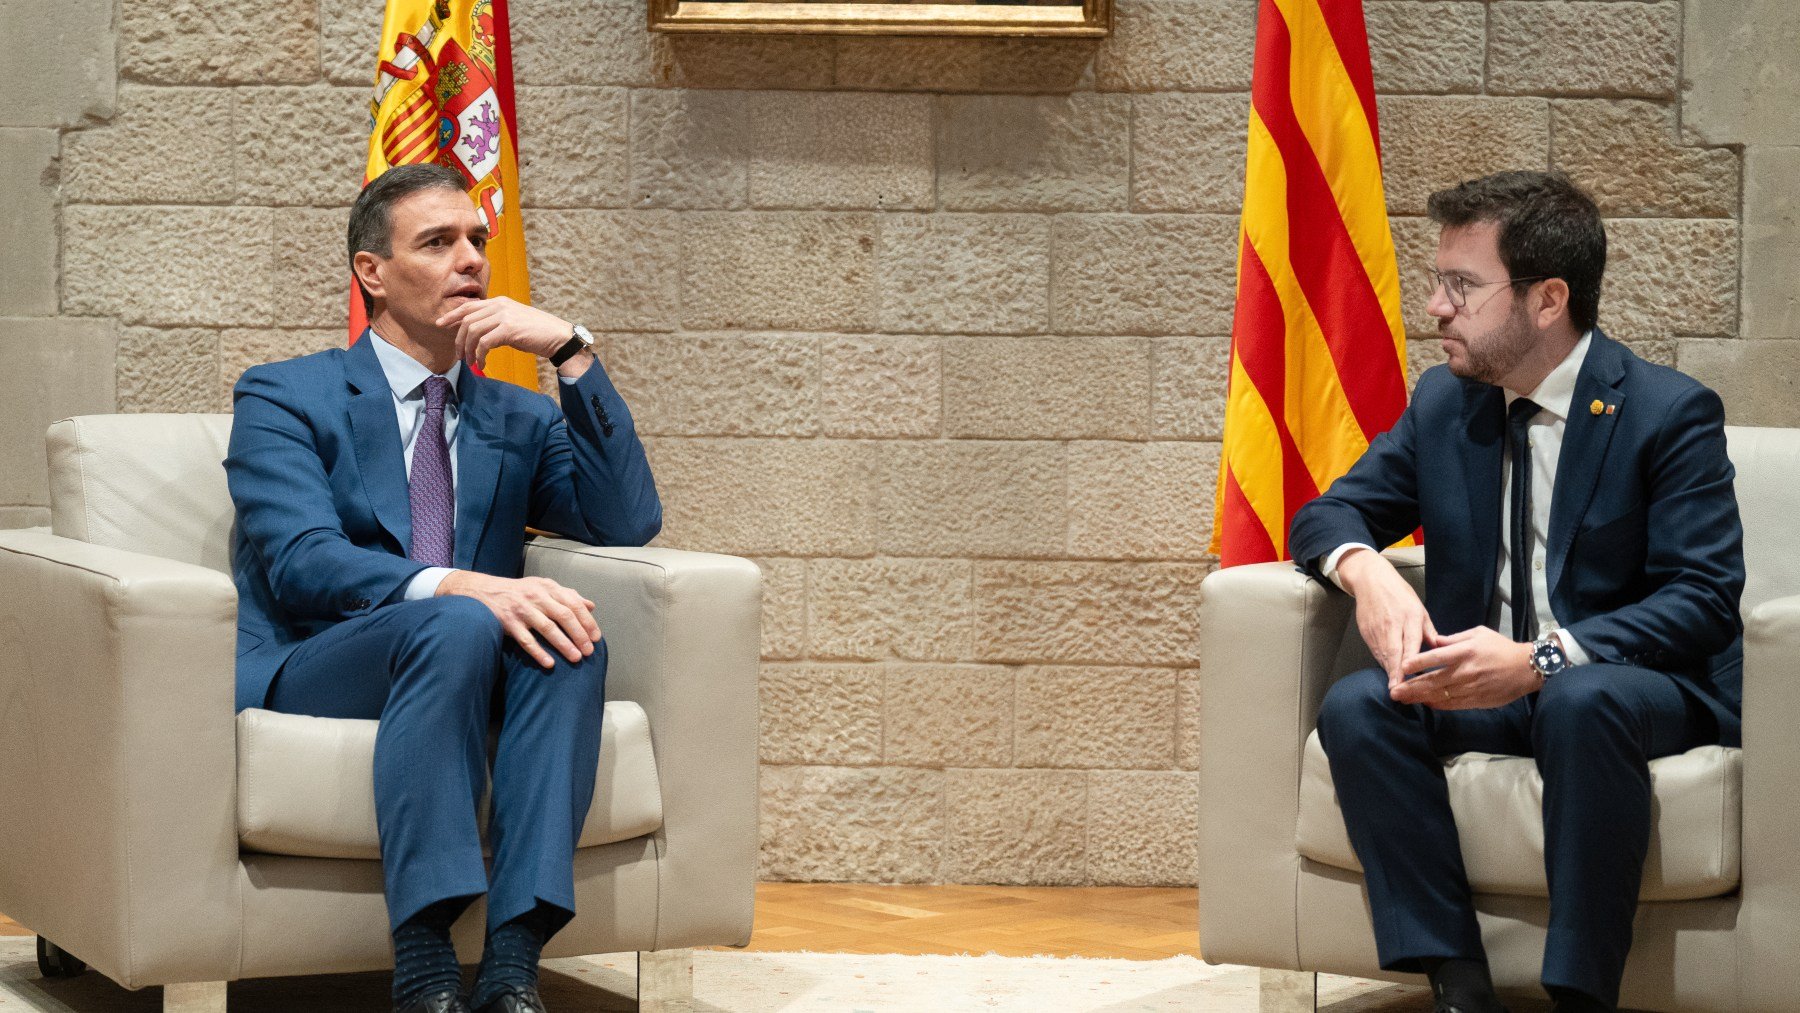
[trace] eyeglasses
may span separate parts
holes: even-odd
[[[1428,296],[1442,286],[1453,307],[1459,310],[1467,306],[1467,291],[1499,285],[1511,286],[1545,280],[1552,276],[1534,276],[1487,282],[1474,282],[1459,274],[1439,272],[1432,268],[1423,268],[1425,278],[1430,286]],[[1479,306],[1471,312],[1479,312]]]

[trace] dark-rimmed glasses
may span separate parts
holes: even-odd
[[[1486,282],[1474,282],[1460,274],[1440,272],[1427,266],[1423,271],[1430,288],[1427,298],[1441,286],[1455,309],[1461,310],[1467,306],[1467,290],[1484,288],[1499,285],[1509,286],[1547,280],[1549,276],[1533,276]],[[1479,306],[1471,312],[1479,312]]]

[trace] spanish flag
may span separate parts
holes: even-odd
[[[1359,0],[1260,0],[1226,412],[1212,547],[1224,566],[1287,558],[1286,535],[1295,512],[1349,468],[1376,436],[1394,424],[1406,404],[1405,347],[1395,256],[1384,200],[1376,106],[1365,25]]]
[[[489,229],[490,296],[506,296],[529,304],[530,290],[518,196],[517,146],[506,0],[388,0],[379,49],[364,186],[392,166],[433,161],[460,172]],[[499,348],[487,356],[484,374],[536,390],[537,377],[535,357],[510,348]],[[349,340],[355,342],[368,323],[355,281],[351,281]]]

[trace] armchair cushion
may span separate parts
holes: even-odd
[[[1651,762],[1654,822],[1640,895],[1643,901],[1691,900],[1732,893],[1739,884],[1742,803],[1741,749],[1706,746]],[[1542,780],[1532,759],[1470,752],[1448,759],[1446,772],[1469,880],[1477,893],[1547,897],[1542,816]],[[1362,869],[1349,843],[1325,754],[1315,730],[1305,745],[1296,840],[1298,853],[1315,862],[1360,873]]]
[[[292,856],[355,859],[379,859],[372,773],[377,721],[309,717],[248,708],[237,716],[238,774],[237,817],[239,843],[244,850]],[[663,823],[660,789],[646,713],[636,702],[615,701],[605,704],[596,792],[577,846],[592,847],[654,833]],[[477,817],[486,845],[489,800],[485,794]]]
[[[52,530],[58,536],[203,566],[230,574],[230,532],[235,516],[222,463],[227,451],[232,416],[221,414],[129,414],[65,419],[50,425],[45,439],[51,487]]]

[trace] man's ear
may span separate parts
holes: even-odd
[[[1570,288],[1563,278],[1552,277],[1544,281],[1537,288],[1537,307],[1534,315],[1537,326],[1541,329],[1547,329],[1557,322],[1559,318],[1567,317],[1569,313]]]
[[[359,251],[353,257],[353,272],[363,288],[371,298],[383,298],[385,294],[385,287],[380,275],[380,270],[384,265],[384,260],[371,251]]]

